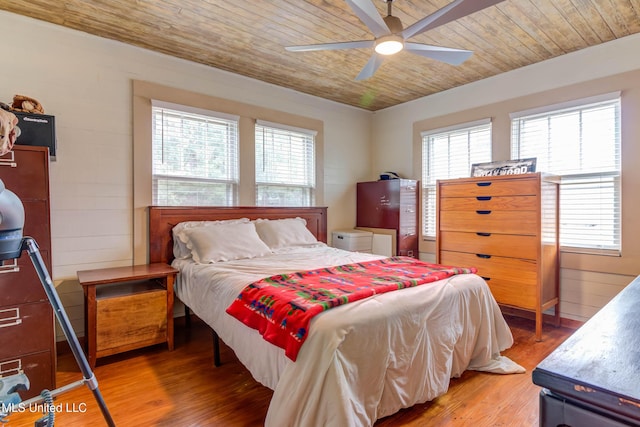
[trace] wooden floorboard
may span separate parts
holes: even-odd
[[[272,391],[255,381],[225,345],[221,346],[223,366],[215,369],[212,360],[212,342],[210,330],[201,321],[194,321],[190,330],[185,328],[182,317],[176,320],[175,350],[171,352],[161,345],[100,359],[94,371],[102,394],[112,416],[118,426],[219,426],[239,427],[263,425]],[[401,411],[376,423],[375,427],[410,426],[462,426],[485,427],[506,426],[533,427],[538,425],[538,387],[531,382],[531,371],[539,362],[572,333],[571,329],[545,326],[543,342],[535,342],[533,320],[507,316],[516,344],[502,353],[527,368],[527,374],[501,375],[467,371],[460,378],[452,379],[448,393],[430,402]],[[56,403],[56,424],[65,427],[106,425],[92,392],[85,385],[58,396]],[[72,354],[62,354],[58,360],[58,388],[82,378]],[[33,411],[39,408],[27,408],[24,412],[10,414],[8,426],[33,426],[39,414]]]

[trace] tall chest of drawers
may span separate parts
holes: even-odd
[[[38,395],[45,388],[51,390],[55,389],[56,356],[55,347],[55,334],[53,310],[26,250],[13,266],[10,261],[5,261],[0,274],[0,377],[13,375],[21,371],[25,373],[30,382],[30,390],[18,392],[23,400]],[[25,212],[25,221],[22,235],[33,237],[36,241],[47,269],[51,272],[51,244],[49,190],[49,156],[47,147],[25,146],[14,146],[13,151],[0,158],[0,176],[6,187],[17,195],[22,201]]]
[[[534,312],[536,323],[536,339],[541,341],[543,312],[554,306],[554,323],[559,324],[559,303],[558,178],[547,174],[535,173],[529,174],[444,180],[437,182],[437,236],[436,240],[437,262],[444,265],[473,266],[478,269],[478,274],[486,280],[497,302],[503,306]]]

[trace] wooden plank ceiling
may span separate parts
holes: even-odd
[[[354,80],[371,55],[371,49],[357,49],[308,52],[287,52],[284,46],[374,39],[373,36],[343,0],[31,0],[0,2],[1,9],[214,67],[338,102],[375,111],[581,49],[640,32],[640,0],[505,0],[493,6],[413,37],[410,41],[475,51],[474,55],[460,66],[454,66],[405,52],[387,58],[372,78],[361,81]],[[399,17],[405,28],[448,4],[451,0],[394,0],[393,15]],[[381,15],[386,16],[388,7],[383,0],[373,0]]]

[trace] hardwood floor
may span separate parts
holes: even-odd
[[[103,397],[117,426],[220,426],[245,427],[262,425],[273,392],[255,381],[224,344],[221,349],[223,367],[213,368],[211,333],[205,324],[194,319],[191,329],[185,329],[183,317],[176,320],[175,350],[171,352],[161,345],[101,359],[94,371]],[[538,387],[531,382],[531,370],[547,355],[574,331],[545,325],[542,343],[534,340],[534,321],[507,316],[515,341],[514,347],[502,353],[528,369],[526,374],[500,375],[468,371],[460,378],[451,380],[449,392],[433,401],[407,409],[378,421],[375,427],[410,426],[506,426],[533,427],[538,425]],[[93,394],[85,385],[58,396],[56,403],[56,425],[68,427],[106,425]],[[58,388],[82,378],[72,354],[63,354],[58,359]],[[39,415],[27,408],[23,413],[11,413],[7,426],[32,426]]]

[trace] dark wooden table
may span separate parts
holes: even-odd
[[[533,382],[543,388],[540,398],[540,426],[546,426],[564,424],[577,427],[596,426],[640,425],[640,275],[537,366],[532,373]]]

